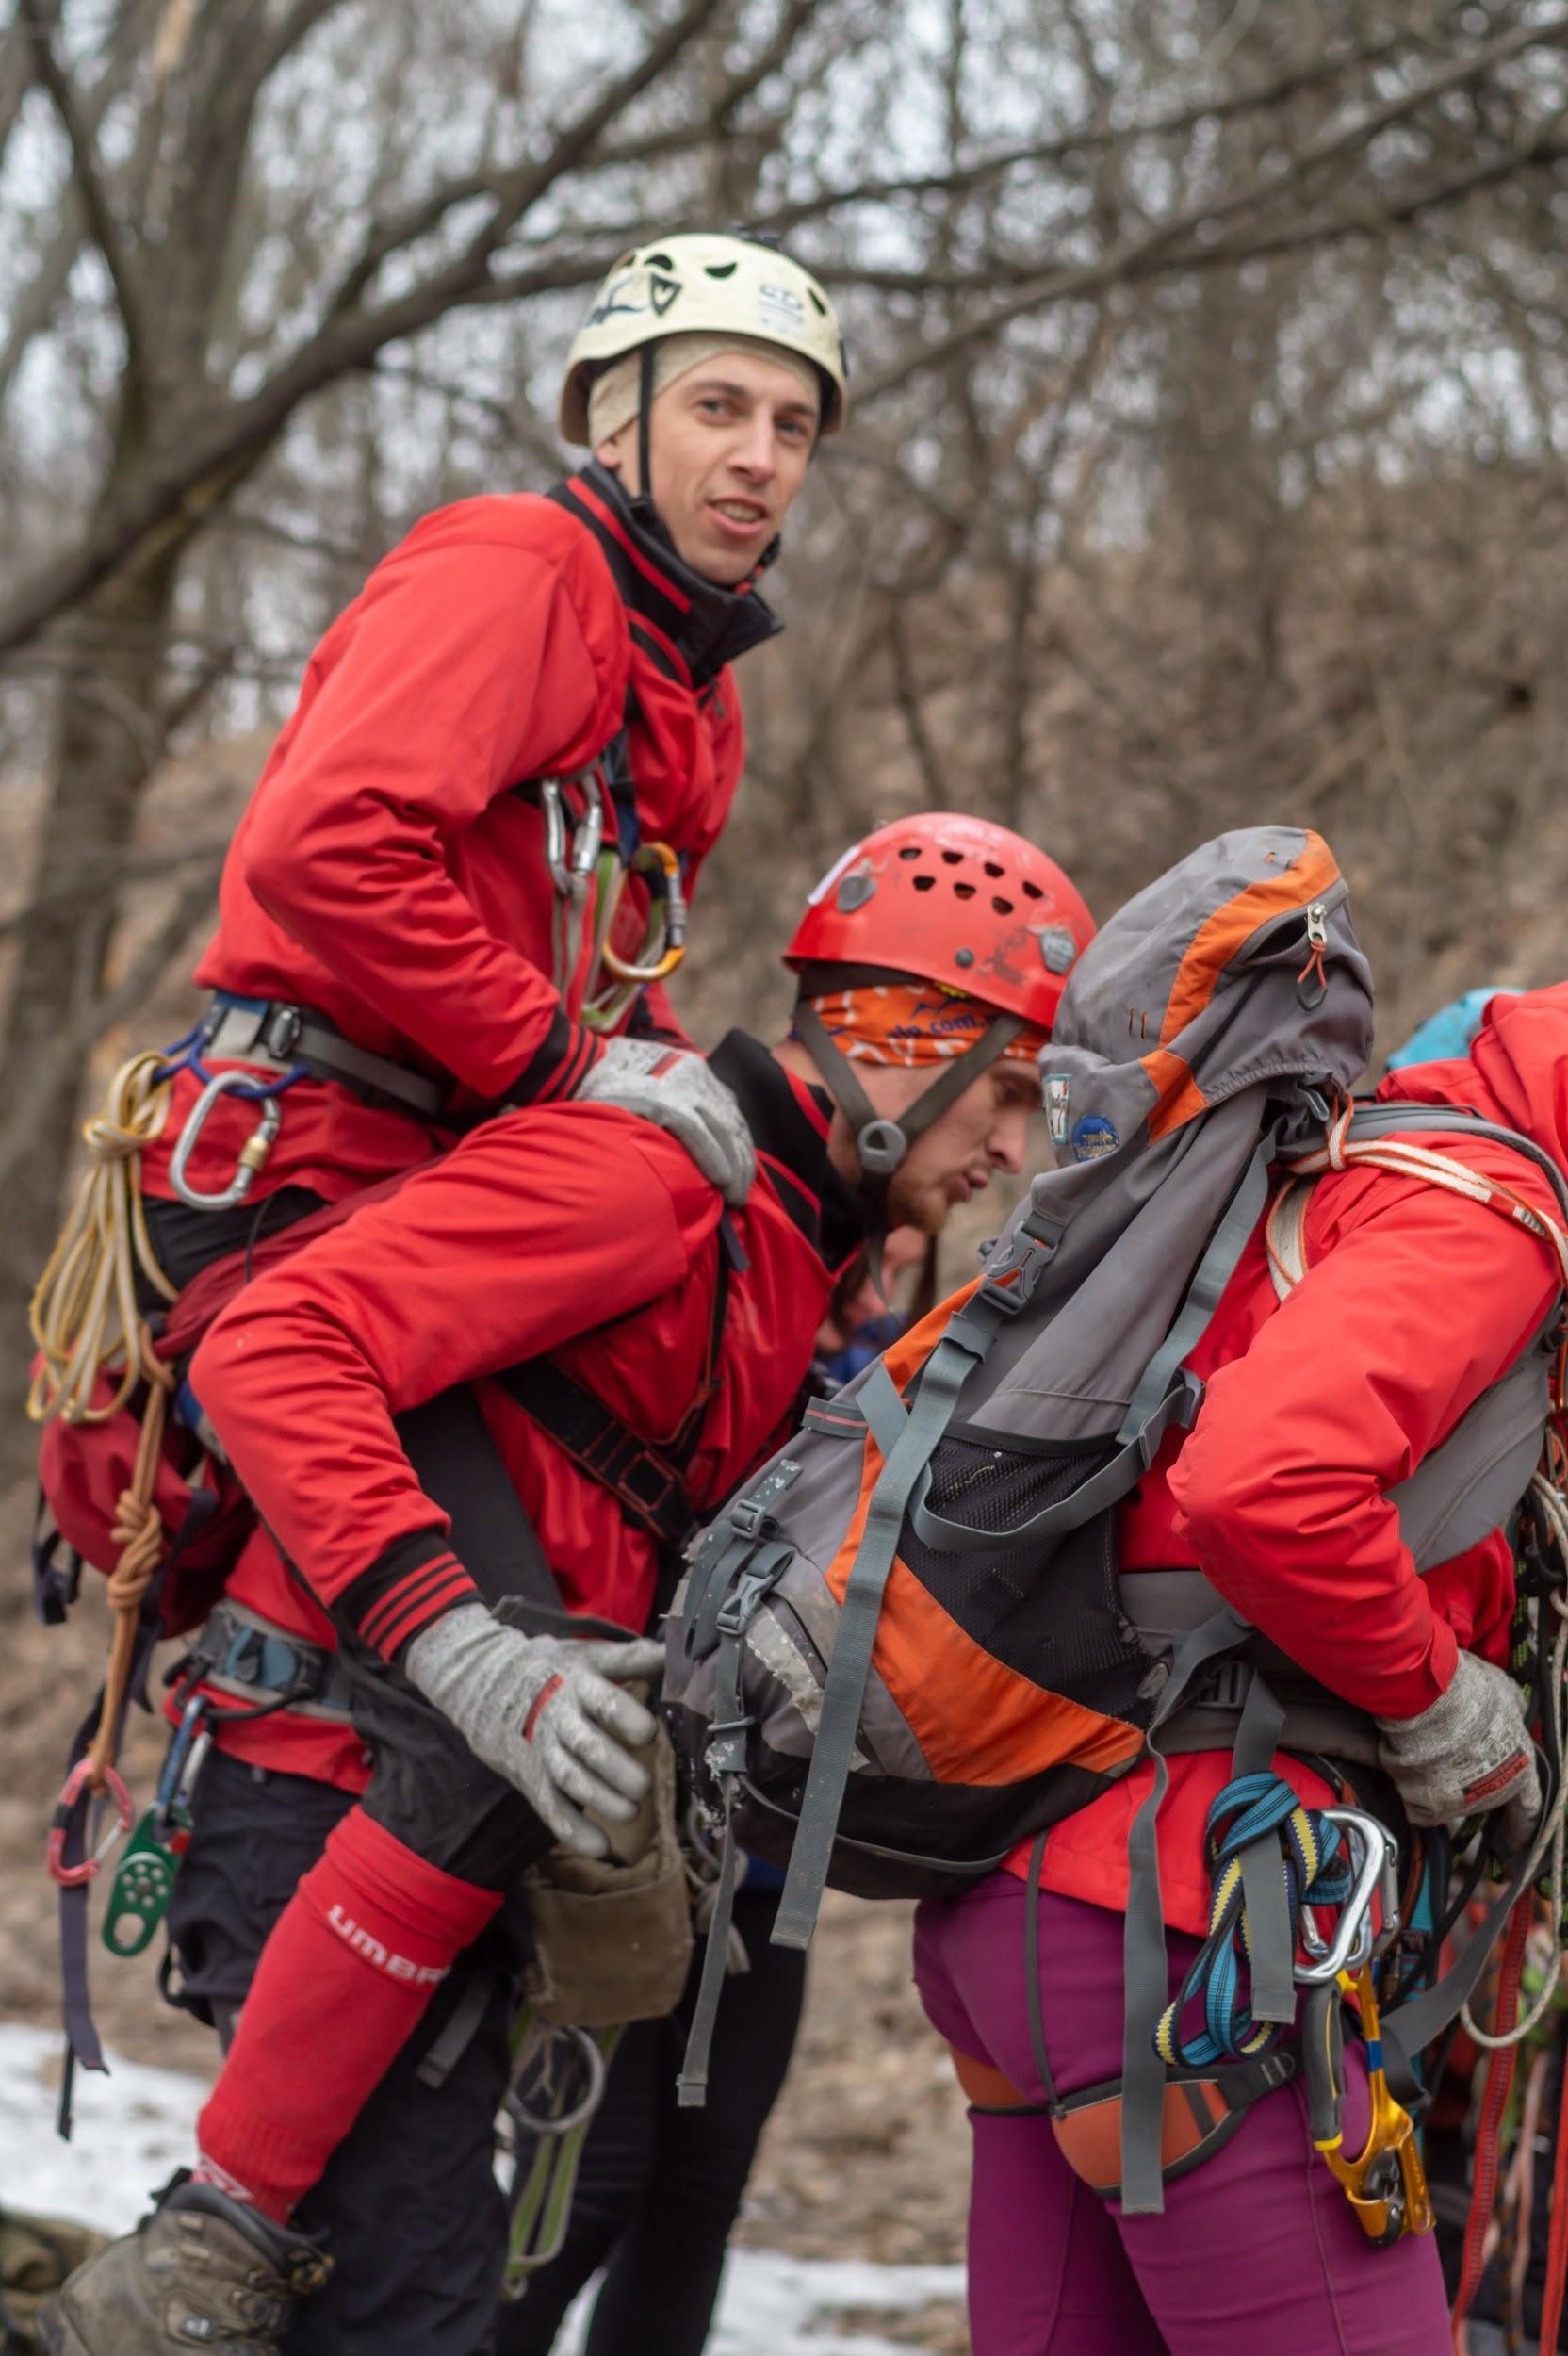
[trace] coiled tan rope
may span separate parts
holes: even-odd
[[[146,1223],[139,1178],[139,1153],[162,1130],[170,1104],[170,1083],[157,1078],[163,1060],[154,1052],[131,1057],[114,1075],[102,1109],[83,1125],[92,1161],[31,1301],[30,1326],[41,1361],[29,1386],[26,1404],[32,1421],[103,1422],[125,1406],[139,1383],[163,1380],[150,1348],[143,1344],[137,1295],[138,1269],[167,1301],[176,1294],[155,1259]],[[93,1389],[102,1372],[118,1376],[112,1398],[94,1406]]]

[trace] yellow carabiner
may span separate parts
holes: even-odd
[[[1359,1992],[1362,2033],[1368,2055],[1370,2109],[1367,2137],[1361,2153],[1352,2160],[1344,2154],[1342,2133],[1315,2137],[1315,2146],[1343,2189],[1364,2233],[1375,2247],[1390,2246],[1407,2234],[1432,2232],[1435,2218],[1411,2117],[1391,2094],[1382,2057],[1380,2021],[1370,1965],[1363,1969],[1356,1982],[1346,1972],[1339,1983],[1347,1993]]]
[[[664,980],[677,969],[685,953],[687,916],[678,857],[667,843],[657,842],[641,845],[628,865],[622,867],[604,929],[599,957],[604,969],[617,981],[637,986]],[[636,962],[624,960],[608,940],[628,874],[644,874],[652,883],[647,934]]]

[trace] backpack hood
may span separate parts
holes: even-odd
[[[1059,1161],[1099,1159],[1138,1140],[1167,1137],[1196,1116],[1264,1082],[1286,1104],[1300,1102],[1300,1083],[1345,1092],[1365,1066],[1372,1037],[1372,977],[1349,920],[1348,889],[1327,843],[1311,830],[1270,826],[1229,832],[1201,846],[1125,905],[1089,943],[1069,977],[1046,1063],[1046,1105]]]
[[[1405,1067],[1384,1079],[1377,1090],[1378,1100],[1463,1105],[1494,1121],[1527,1135],[1568,1170],[1568,987],[1567,983],[1522,994],[1501,992],[1493,997],[1466,1057]]]

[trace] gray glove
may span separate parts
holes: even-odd
[[[1441,1698],[1411,1720],[1378,1719],[1380,1762],[1397,1787],[1413,1824],[1432,1825],[1503,1809],[1502,1839],[1510,1854],[1521,1849],[1534,1828],[1543,1804],[1534,1749],[1527,1730],[1521,1692],[1505,1671],[1462,1649],[1453,1679]]]
[[[711,1072],[701,1055],[653,1039],[612,1038],[579,1088],[576,1101],[615,1104],[648,1121],[674,1136],[729,1204],[738,1207],[745,1202],[755,1176],[755,1147],[736,1097]]]
[[[649,1787],[649,1773],[631,1754],[653,1742],[658,1722],[638,1701],[610,1679],[656,1678],[663,1669],[664,1646],[655,1640],[616,1641],[527,1635],[498,1623],[482,1604],[462,1605],[421,1632],[405,1655],[406,1673],[420,1693],[456,1726],[479,1759],[516,1788],[564,1846],[585,1857],[603,1857],[609,1847],[603,1831],[580,1811],[591,1808],[612,1822],[629,1822]]]

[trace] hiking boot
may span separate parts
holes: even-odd
[[[196,2348],[220,2348],[234,2356],[265,2356],[276,2349],[292,2321],[297,2299],[322,2286],[332,2265],[313,2241],[205,2184],[178,2177],[134,2233],[116,2240],[74,2273],[38,2317],[34,2330],[47,2356],[169,2356]]]

